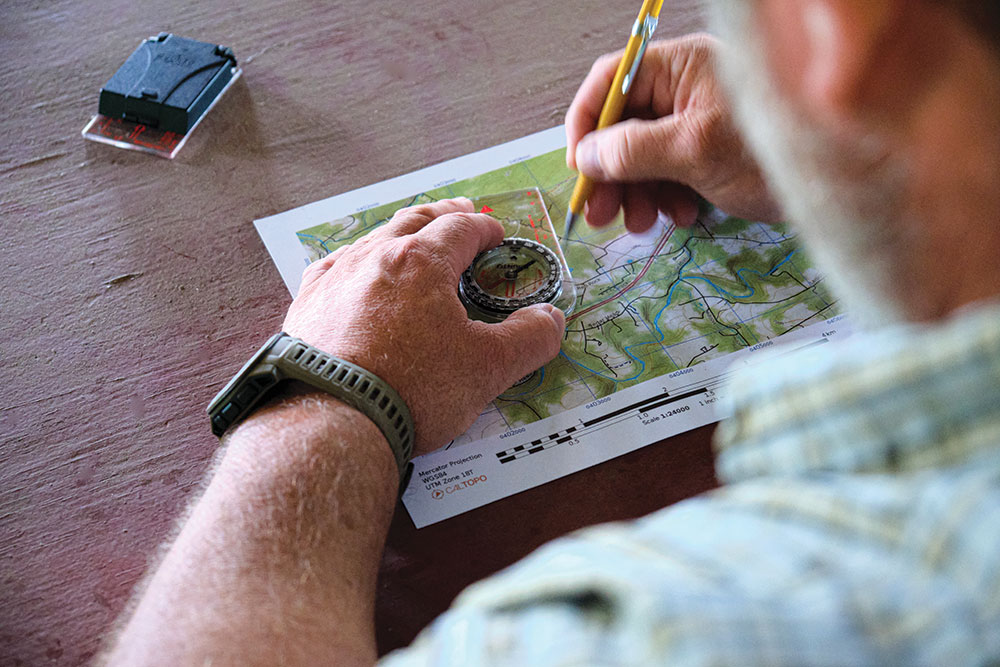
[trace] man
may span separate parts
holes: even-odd
[[[388,664],[993,664],[1000,660],[1000,312],[992,302],[1000,293],[1000,25],[997,4],[955,0],[716,0],[711,8],[714,28],[726,46],[701,35],[652,46],[631,94],[632,119],[592,134],[615,59],[598,61],[568,113],[569,162],[603,183],[587,205],[590,224],[605,225],[622,205],[630,230],[648,227],[659,209],[690,222],[693,189],[732,213],[761,218],[791,217],[857,321],[872,331],[775,361],[768,374],[742,375],[732,387],[734,417],[719,428],[719,473],[728,486],[628,525],[595,528],[547,546],[510,570],[472,588],[410,648],[387,659]],[[114,664],[368,664],[375,658],[372,618],[376,568],[397,491],[397,467],[382,431],[361,412],[304,384],[293,384],[229,433],[214,476],[127,616],[105,660]],[[500,226],[458,199],[399,212],[383,229],[311,266],[285,321],[285,331],[372,372],[397,390],[412,411],[418,453],[430,450],[466,428],[489,398],[557,353],[565,320],[546,305],[525,309],[498,326],[468,321],[451,287],[476,253],[500,242]],[[734,103],[726,105],[712,68],[717,54]],[[743,148],[733,114],[754,154]]]

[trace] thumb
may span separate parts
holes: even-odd
[[[685,116],[673,115],[651,121],[636,119],[631,119],[591,133],[582,138],[577,146],[576,157],[577,166],[582,173],[597,181],[635,182],[664,180],[686,182],[693,164],[684,136],[691,134],[684,131]]]
[[[500,364],[492,375],[501,385],[496,390],[497,394],[507,388],[519,379],[536,370],[554,358],[559,352],[565,327],[565,317],[561,310],[550,304],[544,303],[520,309],[499,323],[486,325],[490,347],[493,352],[487,358],[495,359]]]

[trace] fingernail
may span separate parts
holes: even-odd
[[[565,315],[560,309],[549,303],[544,303],[534,306],[544,311],[561,327],[565,325]]]
[[[591,138],[585,137],[577,145],[576,155],[577,169],[581,172],[585,173],[590,176],[601,176],[603,173],[598,157],[596,140]]]

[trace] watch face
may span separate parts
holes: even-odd
[[[546,246],[526,239],[510,238],[503,241],[499,246],[478,255],[462,275],[458,294],[467,307],[471,306],[491,318],[502,319],[516,310],[536,303],[551,302],[557,299],[561,291],[561,270],[555,254]]]

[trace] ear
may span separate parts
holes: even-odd
[[[766,48],[770,66],[782,94],[822,121],[837,123],[849,122],[862,114],[872,92],[885,82],[900,82],[885,68],[907,66],[907,61],[895,57],[886,49],[902,49],[897,39],[907,31],[899,30],[905,13],[903,5],[921,0],[758,0],[760,11],[756,15]]]

